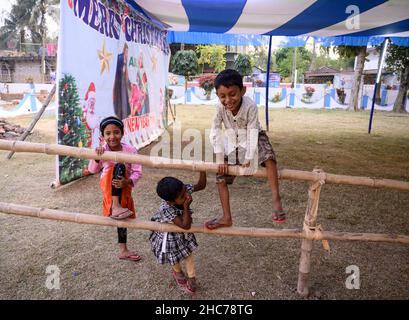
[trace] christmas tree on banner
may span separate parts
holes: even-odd
[[[90,134],[90,130],[86,126],[84,119],[79,96],[76,84],[75,79],[72,75],[65,74],[59,83],[59,102],[58,125],[58,144],[76,147],[82,147],[87,145]],[[65,156],[59,156],[59,169],[60,183],[64,184],[88,174],[87,168],[88,164],[88,160]]]

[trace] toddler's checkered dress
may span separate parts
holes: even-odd
[[[189,256],[198,245],[194,233],[176,233],[170,232],[166,233],[157,231],[153,231],[150,236],[149,239],[151,243],[151,249],[160,264],[169,263],[175,265],[185,258]],[[163,223],[172,223],[176,216],[183,216],[183,207],[178,207],[170,205],[167,202],[163,201],[160,207],[160,211],[155,214],[150,220]],[[187,183],[186,188],[189,194],[193,193],[193,186]],[[163,240],[166,236],[166,243],[163,247]],[[193,214],[192,210],[190,210],[190,214]]]

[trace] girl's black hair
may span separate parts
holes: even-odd
[[[124,126],[123,122],[119,119],[113,116],[109,116],[111,117],[104,118],[100,123],[100,130],[102,137],[104,133],[104,130],[108,124],[113,124],[120,128],[122,135],[124,134]]]
[[[243,78],[240,74],[240,73],[235,70],[231,69],[226,69],[219,73],[216,77],[214,81],[214,85],[216,90],[222,85],[228,88],[229,87],[234,85],[238,86],[240,90],[243,88],[243,82],[242,78]]]
[[[159,197],[166,201],[174,201],[180,194],[183,189],[184,184],[183,183],[183,182],[176,178],[172,177],[164,177],[158,182],[156,191]]]

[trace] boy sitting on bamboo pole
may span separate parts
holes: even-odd
[[[216,180],[224,216],[207,221],[205,225],[209,229],[232,226],[232,217],[230,208],[228,184],[232,184],[235,177],[228,174],[228,165],[241,165],[254,173],[259,163],[266,168],[268,180],[272,194],[272,220],[276,223],[285,223],[286,215],[282,207],[279,191],[276,158],[274,151],[267,135],[261,128],[258,118],[258,107],[249,97],[245,96],[246,89],[243,85],[242,76],[235,70],[227,69],[218,74],[215,80],[216,93],[220,101],[216,107],[216,112],[214,117],[210,134],[210,141],[213,146],[219,168]],[[225,130],[224,138],[222,132],[222,123]]]

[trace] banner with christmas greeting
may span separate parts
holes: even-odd
[[[79,147],[94,148],[100,145],[99,123],[104,117],[115,116],[123,120],[125,126],[123,141],[139,148],[158,138],[165,126],[166,98],[166,87],[170,52],[166,37],[166,31],[154,23],[145,15],[130,8],[123,0],[62,0],[58,54],[58,144]],[[57,183],[64,184],[88,174],[87,167],[89,161],[65,156],[58,156]]]

